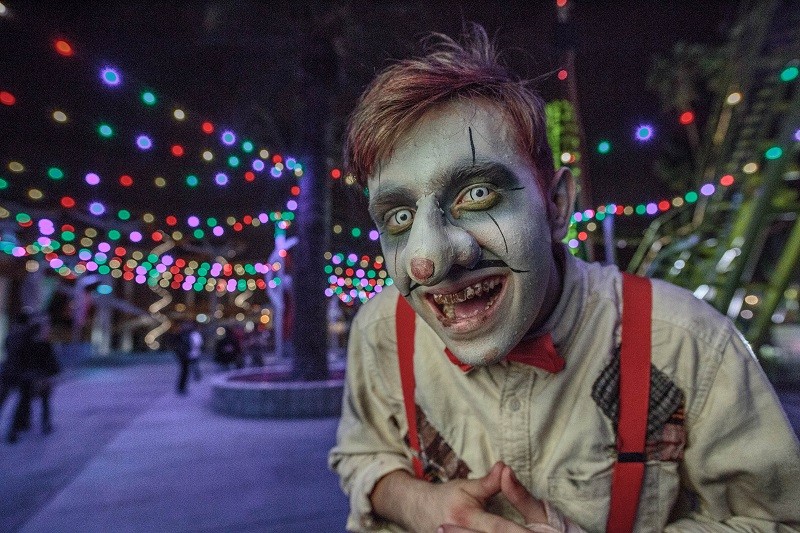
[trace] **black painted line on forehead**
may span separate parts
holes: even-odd
[[[476,160],[476,152],[474,143],[473,139],[473,135],[471,127],[468,127],[469,138],[471,150],[472,160],[472,164],[474,167]]]

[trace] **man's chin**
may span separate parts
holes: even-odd
[[[509,350],[505,350],[501,347],[494,346],[488,347],[483,343],[479,346],[470,346],[469,343],[454,342],[451,340],[445,340],[450,351],[461,363],[473,366],[486,366],[498,363],[505,357]]]

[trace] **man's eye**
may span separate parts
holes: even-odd
[[[390,234],[397,234],[401,233],[410,227],[413,221],[414,215],[413,211],[407,208],[400,208],[388,213],[386,217],[386,226]]]
[[[500,199],[500,194],[493,188],[487,185],[474,185],[463,190],[453,206],[453,212],[456,217],[460,215],[460,211],[473,211],[489,209],[495,205]]]
[[[462,201],[475,202],[485,200],[489,197],[492,192],[488,187],[484,186],[476,186],[467,190],[462,197]]]

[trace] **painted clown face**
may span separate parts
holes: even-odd
[[[401,137],[391,157],[379,165],[379,171],[369,178],[370,212],[379,229],[386,266],[397,287],[414,309],[437,333],[458,360],[475,366],[498,362],[532,329],[544,322],[559,298],[561,278],[554,259],[552,243],[564,237],[573,188],[569,173],[558,171],[554,186],[545,198],[536,182],[534,167],[518,147],[505,116],[490,104],[472,100],[458,100],[441,105],[428,112],[411,130]],[[554,202],[549,211],[546,202]]]

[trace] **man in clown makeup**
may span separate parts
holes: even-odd
[[[356,531],[717,531],[800,531],[800,446],[753,353],[729,320],[686,291],[657,280],[650,281],[620,273],[617,267],[586,263],[567,253],[561,242],[567,231],[576,188],[568,169],[555,170],[540,99],[499,64],[483,29],[475,26],[460,44],[443,36],[425,57],[397,62],[378,75],[364,93],[350,119],[346,150],[351,173],[369,189],[369,211],[379,230],[386,264],[394,283],[359,310],[351,329],[346,389],[337,441],[329,459],[351,501],[348,529]]]

